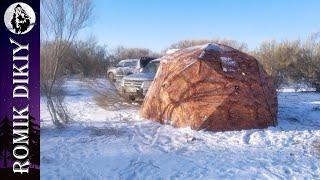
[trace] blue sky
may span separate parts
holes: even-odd
[[[307,1],[299,0],[210,0],[116,0],[94,0],[94,17],[91,26],[80,34],[80,38],[85,38],[90,36],[94,36],[100,44],[104,44],[111,48],[121,45],[128,47],[144,47],[156,51],[160,51],[176,41],[184,39],[221,38],[228,38],[233,39],[247,43],[250,49],[255,49],[262,41],[273,39],[280,40],[287,39],[306,38],[309,34],[320,30],[320,0],[309,0]]]

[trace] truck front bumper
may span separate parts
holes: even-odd
[[[121,88],[121,92],[126,98],[127,96],[130,100],[139,101],[143,101],[144,98],[147,92],[148,91],[141,88],[135,87],[122,86],[124,87]]]

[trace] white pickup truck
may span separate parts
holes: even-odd
[[[122,95],[123,95],[128,99],[132,101],[142,101],[147,92],[154,78],[160,63],[160,59],[156,59],[151,61],[143,68],[141,72],[136,73],[125,76],[122,80],[120,90]]]
[[[107,75],[109,79],[113,82],[118,81],[120,82],[123,77],[127,75],[137,73],[141,71],[142,71],[143,67],[144,67],[152,60],[156,58],[148,57],[143,57],[139,59],[129,59],[121,60],[118,64],[113,67],[109,68],[107,71]]]

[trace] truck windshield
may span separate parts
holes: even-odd
[[[160,63],[158,61],[156,62],[151,62],[146,65],[143,69],[142,72],[145,73],[156,73],[156,72],[158,68]]]
[[[137,61],[129,61],[124,63],[124,67],[132,67],[137,65]]]

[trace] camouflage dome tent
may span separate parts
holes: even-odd
[[[213,43],[204,45],[192,47],[177,51],[169,55],[163,57],[153,83],[148,91],[140,111],[140,115],[144,118],[157,121],[164,124],[170,124],[176,127],[185,127],[189,126],[193,129],[199,130],[203,129],[216,131],[235,130],[255,128],[264,128],[268,126],[275,126],[277,122],[277,98],[276,91],[271,80],[255,58],[228,46]]]

